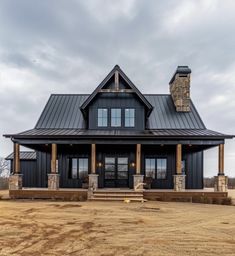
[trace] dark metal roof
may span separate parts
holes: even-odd
[[[122,70],[118,65],[115,65],[113,69],[111,71],[105,78],[98,86],[89,96],[84,102],[81,106],[81,110],[84,111],[90,103],[95,97],[99,91],[101,89],[102,89],[109,80],[115,73],[117,70],[122,77],[137,95],[147,108],[148,109],[147,113],[147,117],[150,114],[153,108],[153,107],[144,96],[132,82]]]
[[[20,159],[23,160],[36,160],[36,152],[26,151],[21,151],[20,154]],[[12,153],[4,159],[8,160],[13,160],[14,156],[14,153]]]
[[[89,95],[79,95],[53,94],[49,99],[35,127],[37,129],[41,128],[64,129],[85,129],[85,121],[80,108],[83,102],[87,99]],[[153,107],[153,110],[149,117],[149,129],[205,129],[205,125],[203,123],[192,102],[191,103],[191,112],[176,112],[172,99],[170,95],[145,95],[145,98],[150,102]]]
[[[113,137],[118,138],[122,137],[127,138],[134,137],[143,138],[141,137],[148,138],[156,138],[154,139],[161,138],[203,138],[207,139],[228,138],[232,138],[232,135],[227,135],[217,132],[211,130],[203,129],[159,129],[139,131],[123,130],[115,130],[117,129],[109,130],[95,130],[73,129],[33,129],[14,135],[14,138],[48,138],[46,139],[53,138],[86,138]]]

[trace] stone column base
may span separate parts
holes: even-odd
[[[89,189],[91,189],[96,190],[98,187],[98,176],[100,175],[96,174],[90,174],[88,175],[89,177]]]
[[[185,179],[186,175],[181,175],[177,174],[179,175],[174,175],[174,190],[177,191],[184,191],[185,189]]]
[[[48,174],[48,189],[51,190],[58,190],[59,188],[59,174],[55,173],[52,173]]]
[[[20,174],[14,174],[10,176],[9,179],[9,190],[18,190],[22,189],[22,176],[24,175]]]
[[[217,175],[219,176],[215,176],[214,179],[215,179],[214,190],[216,192],[227,192],[228,178],[227,176],[221,175]]]
[[[144,179],[144,175],[136,174],[134,175],[133,176],[133,184],[134,190],[143,189],[143,185],[144,185],[143,181]]]

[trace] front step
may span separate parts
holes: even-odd
[[[97,190],[95,191],[94,191],[90,199],[88,200],[95,201],[135,201],[142,202],[147,201],[143,199],[143,191],[125,190]]]

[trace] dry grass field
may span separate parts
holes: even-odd
[[[208,205],[184,203],[151,202],[143,203],[132,203],[128,204],[120,202],[105,203],[101,202],[73,202],[25,201],[21,200],[15,201],[1,200],[0,205],[0,255],[20,255],[24,256],[33,255],[72,255],[87,256],[134,255],[165,255],[179,256],[188,255],[235,255],[235,206]]]

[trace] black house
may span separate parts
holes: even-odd
[[[152,189],[173,189],[178,192],[187,189],[203,189],[203,151],[209,148],[219,146],[219,159],[218,174],[215,187],[216,191],[225,191],[227,178],[224,174],[224,143],[226,138],[233,138],[231,136],[206,129],[190,97],[190,80],[191,70],[186,66],[179,66],[170,81],[170,94],[163,95],[153,94],[142,94],[121,69],[117,64],[95,90],[90,95],[78,94],[55,94],[51,95],[35,127],[30,130],[15,134],[3,135],[14,142],[14,153],[8,157],[12,162],[12,173],[10,185],[10,189],[20,189],[24,187],[47,187],[51,190],[61,188],[117,188],[121,187],[130,188],[146,183],[146,187]],[[20,144],[35,151],[31,153],[20,152]]]

